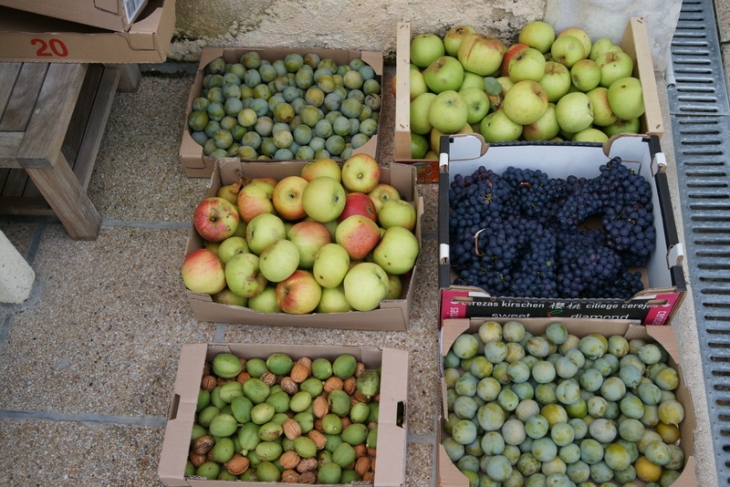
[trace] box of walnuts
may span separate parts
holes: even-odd
[[[687,291],[681,264],[684,250],[677,233],[664,159],[657,136],[616,135],[605,144],[530,142],[488,145],[479,134],[443,136],[439,188],[439,277],[441,318],[500,317],[526,318],[536,317],[632,319],[647,325],[668,325],[678,310]]]

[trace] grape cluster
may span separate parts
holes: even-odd
[[[643,289],[640,273],[629,269],[645,266],[656,244],[651,185],[644,177],[631,171],[618,156],[600,167],[600,174],[593,178],[552,178],[543,171],[510,167],[500,174],[482,166],[469,175],[457,174],[450,186],[449,197],[450,214],[449,219],[451,261],[457,276],[455,283],[480,287],[494,296],[549,298],[611,298],[628,299]]]

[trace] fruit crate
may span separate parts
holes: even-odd
[[[220,353],[231,353],[241,358],[265,358],[274,353],[286,353],[295,361],[303,357],[314,359],[320,357],[332,361],[341,354],[351,354],[369,369],[381,368],[377,453],[377,463],[373,485],[377,487],[401,486],[405,484],[405,466],[407,427],[404,414],[407,407],[408,375],[408,352],[390,348],[379,349],[370,347],[286,345],[276,344],[198,343],[199,344],[183,344],[172,396],[158,470],[160,481],[168,487],[196,486],[213,487],[228,485],[227,481],[209,480],[199,477],[185,477],[184,472],[190,446],[191,431],[194,423],[204,363]],[[259,486],[261,482],[239,482],[235,484],[247,487]],[[288,485],[282,481],[268,485]]]
[[[410,81],[409,77],[410,53],[410,44],[413,34],[409,23],[397,23],[396,90],[395,137],[395,158],[397,162],[412,164],[418,168],[418,183],[436,183],[439,179],[439,164],[438,160],[416,159],[411,158],[410,125]],[[655,135],[661,138],[664,131],[663,122],[654,72],[645,20],[634,16],[628,22],[620,46],[634,61],[634,76],[641,80],[646,111],[641,117],[641,133]]]
[[[383,56],[381,52],[328,49],[284,48],[206,48],[202,51],[198,69],[187,103],[185,121],[193,110],[193,101],[200,95],[205,74],[205,69],[212,59],[221,57],[228,63],[236,63],[245,52],[258,52],[262,59],[271,62],[282,60],[289,54],[299,54],[303,56],[309,53],[317,54],[322,58],[329,58],[333,60],[339,65],[346,64],[355,59],[361,59],[371,67],[382,84],[383,64]],[[182,135],[178,158],[187,176],[197,178],[208,178],[212,173],[216,158],[204,155],[202,146],[193,139],[186,122]],[[365,153],[377,159],[378,135],[377,131],[365,144],[354,150],[352,154]],[[239,157],[225,158],[234,161],[241,161]],[[380,120],[378,125],[384,122]]]
[[[314,313],[304,314],[264,313],[245,307],[216,303],[209,294],[199,293],[184,289],[195,317],[202,321],[265,325],[272,326],[301,326],[323,328],[360,330],[407,331],[414,299],[414,284],[421,271],[421,256],[419,256],[412,270],[402,276],[403,287],[400,299],[388,299],[381,301],[380,306],[370,311],[351,311],[344,313]],[[273,177],[278,180],[288,176],[299,175],[307,162],[303,161],[284,161],[274,164],[263,162],[243,163],[237,160],[221,159],[215,165],[205,197],[215,196],[220,187],[239,182],[242,177],[253,178]],[[393,164],[382,168],[380,182],[390,184],[398,190],[403,199],[413,203],[416,208],[417,216],[416,226],[414,233],[422,250],[421,225],[421,217],[423,213],[423,199],[418,195],[414,167],[402,164]],[[192,227],[186,247],[185,255],[204,247],[205,242],[196,230]]]
[[[440,319],[480,317],[544,317],[605,318],[638,320],[645,325],[668,325],[678,310],[686,294],[686,286],[681,263],[684,255],[684,248],[678,237],[666,171],[666,160],[656,136],[626,135],[615,137],[605,144],[561,144],[518,142],[510,144],[486,144],[479,134],[443,136],[441,147],[441,179],[439,183],[439,261]],[[499,174],[509,166],[543,171],[550,177],[565,178],[570,175],[591,178],[599,175],[599,167],[618,155],[625,166],[644,177],[651,184],[654,222],[656,233],[656,248],[651,254],[647,265],[641,270],[644,289],[626,301],[619,299],[555,299],[508,297],[496,297],[477,287],[454,285],[455,276],[451,266],[449,231],[449,188],[456,174],[471,175],[480,165]]]
[[[679,424],[680,436],[679,445],[685,455],[685,463],[680,475],[672,485],[679,487],[689,487],[697,485],[694,462],[694,453],[693,438],[696,422],[691,395],[682,374],[677,341],[672,327],[652,327],[642,326],[635,321],[623,320],[578,319],[561,319],[560,321],[570,333],[580,338],[593,333],[608,337],[615,335],[622,336],[628,340],[639,339],[651,343],[657,343],[663,346],[670,355],[666,364],[679,372],[679,385],[674,391],[677,400],[682,404],[685,414],[683,421]],[[444,437],[449,435],[443,430],[439,429],[439,444],[437,453],[439,474],[442,487],[466,487],[470,484],[467,478],[450,459],[441,443]],[[443,319],[441,330],[441,357],[445,356],[458,336],[464,332],[477,333],[484,319],[473,318],[469,319]],[[537,336],[544,333],[548,325],[557,321],[547,318],[530,318],[517,320],[524,325],[525,330]],[[445,394],[446,386],[442,379],[443,402],[440,407],[442,426],[446,416],[443,411],[448,411]],[[512,318],[494,318],[493,321],[503,325]]]

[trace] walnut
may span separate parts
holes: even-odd
[[[236,378],[236,381],[242,384],[244,384],[251,377],[249,373],[245,371],[241,371]]]
[[[202,378],[201,384],[201,388],[209,392],[211,392],[217,385],[217,380],[214,376],[210,375],[207,375]]]
[[[305,472],[301,473],[299,482],[303,484],[315,484],[316,482],[316,475],[314,472],[310,471],[311,472]]]
[[[357,379],[353,376],[346,379],[343,383],[343,388],[347,394],[352,395],[357,389]]]
[[[310,373],[310,369],[299,363],[295,363],[290,373],[290,376],[293,381],[297,383],[301,383],[305,381],[309,377]]]
[[[374,480],[374,472],[370,471],[371,472],[366,472],[365,475],[362,476],[362,481],[365,482],[373,482]]]
[[[361,444],[355,445],[353,447],[354,451],[355,450],[357,458],[367,456],[367,448],[364,443],[359,443]]]
[[[191,451],[189,454],[189,459],[191,462],[196,468],[205,463],[206,459],[206,454],[199,454]]]
[[[282,453],[279,460],[281,467],[287,470],[292,470],[296,468],[299,464],[301,460],[300,456],[293,450]]]
[[[354,376],[357,378],[360,374],[366,370],[366,367],[364,363],[360,362],[359,361],[356,365],[356,368]]]
[[[215,444],[215,440],[211,436],[205,435],[197,438],[193,443],[192,447],[192,451],[197,454],[204,455],[208,453],[212,449]]]
[[[312,361],[310,358],[306,357],[302,357],[295,363],[303,365],[305,367],[311,372],[311,369]]]
[[[286,419],[282,424],[283,431],[285,435],[288,439],[293,440],[297,438],[302,435],[302,430],[300,424],[296,421],[292,419]]]
[[[240,475],[244,473],[249,467],[249,459],[239,453],[235,453],[231,459],[227,462],[222,465],[230,474],[235,475]]]
[[[270,386],[274,385],[277,381],[277,375],[269,371],[266,371],[261,375],[260,380],[261,380],[269,386]]]
[[[316,430],[312,430],[307,433],[307,437],[314,441],[318,450],[322,450],[326,446],[327,440],[323,433]]]
[[[358,391],[356,390],[353,394],[353,398],[358,402],[362,402],[369,403],[370,401],[367,397],[363,395]]]
[[[297,466],[296,469],[298,473],[312,472],[317,469],[318,463],[316,458],[307,458],[301,460]]]
[[[293,470],[289,469],[282,472],[281,478],[282,482],[287,483],[301,483],[300,474]]]
[[[298,392],[299,392],[299,387],[297,383],[290,377],[285,377],[281,379],[280,385],[283,391],[292,396]]]
[[[325,381],[324,386],[324,391],[328,393],[332,391],[332,390],[343,389],[343,380],[335,376],[331,376]]]
[[[360,476],[364,476],[370,470],[371,460],[366,456],[358,458],[355,465],[355,469]]]
[[[312,406],[313,408],[313,413],[316,418],[320,419],[329,413],[329,405],[326,398],[322,396],[317,396],[314,401]]]

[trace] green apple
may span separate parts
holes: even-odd
[[[384,202],[377,214],[378,221],[381,227],[387,229],[394,226],[398,226],[406,229],[412,232],[415,228],[417,220],[417,213],[414,205],[406,200],[398,199],[391,199]]]
[[[583,45],[585,57],[589,56],[592,46],[592,42],[589,36],[585,30],[575,27],[571,27],[561,31],[561,32],[556,35],[556,40],[563,36],[571,36],[576,38],[580,40]]]
[[[507,48],[501,40],[493,36],[476,33],[465,36],[460,45],[457,53],[457,57],[459,61],[463,66],[465,70],[484,76],[491,76],[498,73],[500,69],[503,57]]]
[[[251,252],[259,256],[266,248],[277,240],[286,238],[286,228],[284,222],[279,216],[268,213],[264,213],[253,218],[247,226],[246,233],[246,241]]]
[[[545,71],[546,61],[544,55],[536,49],[528,47],[518,51],[510,60],[508,64],[508,75],[511,80],[516,83],[520,81],[527,80],[539,81],[543,76]]]
[[[491,108],[491,104],[487,95],[483,88],[477,87],[470,87],[464,88],[462,87],[458,93],[467,106],[468,115],[467,118],[467,123],[471,124],[479,122],[484,118]],[[483,81],[480,82],[483,86]]]
[[[436,59],[445,54],[445,48],[442,39],[434,34],[426,33],[415,35],[410,44],[410,62],[421,68],[426,68]]]
[[[560,128],[556,117],[555,104],[550,103],[545,113],[541,118],[534,122],[523,126],[522,137],[526,140],[534,141],[543,140],[548,140],[552,139],[558,135]]]
[[[387,300],[396,299],[400,299],[403,289],[403,283],[400,275],[388,274],[389,284],[389,291],[385,299]]]
[[[328,176],[324,176],[313,179],[304,189],[302,195],[302,201],[306,214],[314,220],[323,223],[335,220],[340,214],[344,208],[346,200],[345,190],[340,182]]]
[[[320,301],[315,311],[319,313],[345,313],[353,310],[352,306],[348,302],[345,294],[343,285],[332,288],[323,288]]]
[[[424,135],[429,133],[432,127],[428,119],[428,112],[430,105],[437,96],[435,93],[427,92],[420,95],[410,103],[410,124],[411,132],[418,134]]]
[[[383,235],[381,240],[377,247],[373,250],[373,258],[374,262],[382,267],[389,274],[401,275],[409,271],[414,267],[419,251],[419,244],[417,239],[412,232],[402,227],[394,226],[387,229]]]
[[[464,76],[464,68],[460,62],[455,58],[450,56],[442,56],[433,61],[423,72],[424,79],[429,89],[436,94],[449,90],[458,90],[463,82]]]
[[[554,41],[556,35],[553,26],[546,22],[542,21],[533,21],[526,24],[520,31],[518,38],[518,42],[520,43],[536,49],[544,54],[550,51],[550,48]]]
[[[511,88],[513,85],[514,87],[514,82],[507,76],[501,76],[496,78],[496,80],[500,85],[502,88],[501,97],[503,98],[506,94]],[[486,80],[485,83],[486,85]]]
[[[590,100],[593,108],[594,118],[593,125],[603,127],[610,125],[616,122],[619,118],[613,113],[608,100],[608,89],[600,86],[586,93]]]
[[[640,117],[645,111],[642,86],[640,80],[634,77],[626,77],[617,80],[612,83],[608,89],[607,96],[611,108],[618,118],[625,120],[630,120]]]
[[[572,92],[567,94],[558,101],[556,105],[556,116],[562,130],[573,134],[591,126],[594,117],[592,106],[590,100],[586,94],[581,92]]]
[[[250,252],[249,248],[244,237],[238,236],[231,236],[220,243],[217,254],[221,261],[225,264],[236,254]]]
[[[590,127],[578,132],[573,135],[572,140],[578,142],[598,142],[603,143],[608,141],[608,137],[603,131],[592,127]]]
[[[409,84],[410,100],[413,101],[418,95],[428,92],[428,87],[425,81],[424,75],[417,66],[411,64],[409,71]]]
[[[530,80],[524,80],[515,83],[505,96],[503,103],[503,109],[506,115],[514,122],[521,125],[526,125],[537,121],[546,111],[549,103],[547,94],[538,82]]]
[[[344,278],[343,283],[346,299],[355,310],[362,311],[369,311],[377,308],[382,300],[388,295],[389,289],[389,280],[387,274],[383,268],[376,264],[371,262],[361,262],[352,267]]]
[[[412,132],[410,133],[411,143],[411,159],[423,159],[428,151],[429,147],[428,139],[423,135]]]
[[[606,133],[608,137],[612,137],[614,135],[627,133],[630,134],[635,134],[639,133],[640,127],[640,120],[637,118],[630,120],[621,120],[619,119],[614,123],[610,125],[603,127],[603,131]]]
[[[332,158],[322,158],[306,163],[301,171],[301,177],[308,181],[320,176],[328,176],[337,181],[341,181],[341,168]]]
[[[350,266],[350,258],[348,253],[341,245],[334,243],[330,243],[325,245],[319,250],[315,256],[312,272],[317,282],[324,288],[334,288],[341,284]]]
[[[374,203],[376,209],[376,213],[380,210],[385,202],[392,199],[400,199],[400,194],[397,188],[387,183],[379,183],[368,195]]]
[[[618,51],[606,51],[596,59],[596,64],[599,66],[601,73],[600,85],[607,88],[616,80],[622,78],[632,76],[634,66],[632,58],[626,53]]]
[[[476,33],[476,30],[472,27],[468,25],[456,25],[449,29],[444,36],[443,43],[447,54],[453,57],[457,56],[459,47],[462,41],[467,35]]]
[[[555,103],[571,90],[572,82],[570,72],[566,66],[555,61],[547,61],[543,76],[538,82],[543,88],[547,94],[549,102]]]
[[[560,63],[569,68],[570,68],[577,62],[586,57],[585,47],[581,40],[571,35],[564,35],[556,38],[551,47],[552,60]]]
[[[264,313],[280,313],[281,311],[276,300],[275,287],[270,285],[269,285],[258,295],[248,299],[248,303],[247,306],[251,309]]]
[[[484,83],[484,77],[467,71],[464,74],[464,79],[461,86],[457,91],[461,91],[467,88],[473,87],[480,89],[484,91],[485,88]]]
[[[234,293],[227,287],[217,294],[212,295],[212,298],[215,303],[233,306],[247,307],[248,303],[248,298],[245,298]]]
[[[607,37],[602,37],[593,42],[588,58],[594,61],[597,61],[598,57],[604,53],[610,50],[618,50],[622,51],[621,47],[614,44],[611,38]]]
[[[297,246],[289,240],[281,239],[276,241],[265,249],[259,256],[259,266],[261,274],[270,282],[279,282],[290,276],[299,266],[300,255]]]
[[[457,91],[451,90],[440,92],[430,104],[428,112],[428,120],[432,127],[444,133],[456,133],[467,123],[468,113],[468,109],[466,104]]]
[[[225,267],[225,278],[229,289],[236,294],[249,299],[260,294],[265,288],[268,282],[260,272],[259,265],[259,257],[250,253],[236,254],[228,263]]]
[[[503,109],[499,109],[485,116],[480,125],[480,133],[484,138],[486,142],[509,142],[517,140],[520,136],[524,126],[513,121],[505,114]]]
[[[602,77],[601,68],[593,61],[589,59],[582,59],[575,63],[570,70],[571,78],[573,85],[577,90],[585,93],[597,87],[601,81]]]

